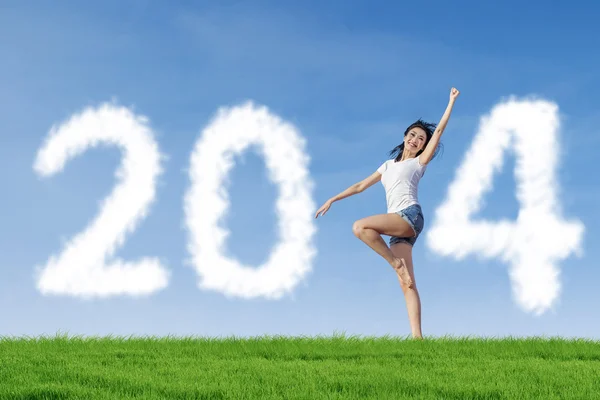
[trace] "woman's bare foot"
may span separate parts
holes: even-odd
[[[404,283],[407,287],[411,288],[413,286],[413,282],[411,278],[407,267],[403,258],[395,258],[392,266],[395,270],[402,283]]]

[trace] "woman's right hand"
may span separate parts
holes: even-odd
[[[327,200],[319,209],[316,213],[315,216],[315,220],[321,213],[321,216],[325,215],[325,214],[329,209],[330,208],[332,203],[334,203],[330,200]]]

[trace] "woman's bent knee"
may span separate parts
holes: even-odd
[[[360,221],[355,221],[352,227],[352,230],[354,234],[356,237],[360,237],[364,229],[364,224]]]

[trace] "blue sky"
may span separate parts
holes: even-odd
[[[507,266],[500,260],[484,260],[472,255],[460,261],[432,252],[422,235],[414,250],[414,261],[423,310],[424,335],[528,336],[537,335],[600,338],[598,250],[598,178],[588,171],[600,142],[600,98],[595,39],[600,33],[594,18],[600,11],[595,3],[557,6],[541,2],[489,4],[482,2],[267,2],[155,2],[143,1],[90,3],[5,1],[0,4],[0,30],[2,58],[0,65],[0,180],[2,184],[0,238],[0,335],[52,335],[58,331],[86,335],[329,335],[335,332],[365,335],[406,335],[410,333],[404,299],[393,272],[380,257],[352,235],[352,223],[359,218],[386,211],[382,185],[335,204],[323,219],[315,221],[314,258],[307,277],[288,295],[278,300],[229,298],[218,292],[199,290],[195,270],[189,267],[183,201],[189,186],[190,155],[201,132],[219,108],[251,100],[295,125],[305,139],[315,206],[375,171],[401,139],[404,128],[419,116],[437,123],[446,105],[450,87],[455,86],[462,92],[443,138],[444,153],[430,164],[419,190],[427,230],[477,132],[480,118],[508,96],[536,96],[558,104],[561,119],[557,176],[562,216],[585,224],[581,256],[571,256],[560,262],[561,293],[554,307],[538,317],[523,310],[513,299]],[[33,272],[94,218],[103,200],[113,189],[121,154],[116,147],[95,148],[69,161],[61,173],[41,180],[32,165],[50,129],[86,108],[112,100],[148,117],[162,153],[167,156],[150,212],[116,253],[123,259],[158,256],[172,273],[167,288],[141,299],[122,296],[88,301],[66,296],[45,296],[36,289]],[[277,239],[276,186],[268,180],[263,159],[251,149],[238,158],[230,177],[227,251],[250,266],[263,264]],[[506,156],[502,173],[496,175],[479,216],[491,220],[516,218],[519,206],[515,196],[514,156]]]

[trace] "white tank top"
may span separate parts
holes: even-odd
[[[418,199],[418,184],[425,172],[426,166],[420,164],[418,157],[396,162],[392,159],[386,161],[376,170],[382,174],[381,181],[386,192],[387,208],[387,213],[394,213],[414,204],[419,204]]]

